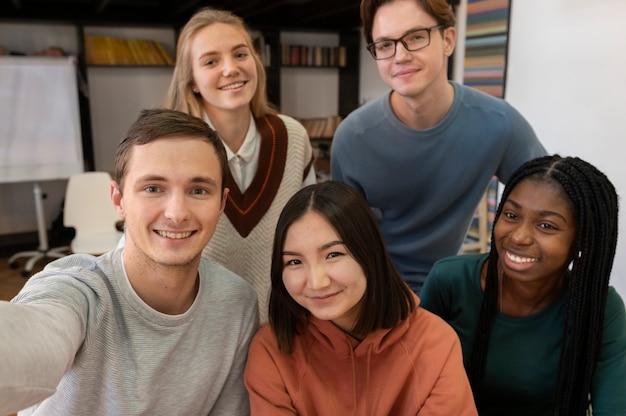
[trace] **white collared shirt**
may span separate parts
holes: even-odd
[[[249,127],[243,142],[237,153],[235,153],[224,143],[226,150],[229,167],[234,180],[243,194],[251,183],[257,169],[260,151],[260,135],[256,127],[257,126],[251,113]],[[205,112],[204,119],[214,131],[216,129]]]

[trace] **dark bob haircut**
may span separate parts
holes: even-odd
[[[284,207],[277,224],[274,241],[271,270],[271,281],[272,285],[269,304],[269,321],[277,337],[279,349],[287,353],[292,353],[294,337],[299,333],[298,327],[308,324],[310,312],[293,300],[283,284],[283,263],[282,256],[286,235],[291,225],[309,212],[316,212],[328,221],[335,230],[353,258],[362,268],[366,277],[366,289],[363,297],[360,315],[352,332],[354,336],[362,337],[379,328],[390,328],[406,318],[416,307],[414,294],[393,266],[388,253],[376,219],[364,198],[350,186],[338,181],[328,181],[305,187],[295,194]]]

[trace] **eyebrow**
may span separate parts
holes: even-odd
[[[385,36],[374,39],[372,43],[374,43],[384,41],[401,39],[402,38],[408,34],[416,31],[429,28],[429,26],[419,26],[406,30],[399,38],[385,37]]]
[[[222,52],[217,51],[209,50],[211,51],[204,52],[199,56],[199,60],[207,56],[218,55]],[[231,48],[231,52],[241,48],[248,48],[249,50],[249,46],[245,43],[241,43],[236,45]]]
[[[560,218],[566,223],[568,223],[567,219],[561,214],[557,212],[549,210],[541,210],[543,211],[539,211],[539,214],[543,216],[555,216]],[[510,203],[512,205],[516,208],[521,209],[522,205],[515,201],[510,199],[507,199],[504,204]]]
[[[138,178],[137,177],[137,182],[168,182],[168,178],[161,175],[151,174],[147,174]],[[217,181],[210,177],[206,176],[197,176],[192,178],[187,182],[194,184],[199,183],[206,184],[214,186],[217,186]]]
[[[334,240],[327,243],[321,246],[318,251],[323,251],[328,249],[336,245],[344,245],[343,241],[338,240]],[[300,253],[289,251],[284,251],[283,250],[282,255],[297,255]]]

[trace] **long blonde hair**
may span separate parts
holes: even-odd
[[[244,38],[246,45],[250,48],[257,72],[257,87],[250,104],[250,109],[254,117],[258,118],[270,114],[277,113],[268,102],[266,91],[266,73],[260,58],[254,47],[253,42],[247,27],[242,18],[229,11],[206,7],[197,11],[184,26],[180,32],[177,44],[176,61],[173,75],[165,97],[162,103],[162,107],[181,111],[202,118],[203,110],[202,96],[193,92],[193,73],[191,53],[191,43],[198,31],[214,23],[222,23],[230,25],[240,30]]]

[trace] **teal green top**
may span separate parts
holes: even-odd
[[[481,416],[499,415],[549,415],[556,383],[560,351],[560,343],[564,326],[566,300],[563,294],[542,311],[529,317],[515,318],[497,313],[490,339],[485,372],[484,403],[478,410]],[[466,368],[470,358],[483,295],[480,283],[480,271],[489,254],[472,254],[444,258],[433,265],[421,293],[421,306],[442,317],[455,329],[460,338]],[[592,384],[591,396],[594,416],[613,416],[626,415],[626,314],[623,301],[613,287],[609,286],[601,348]]]

